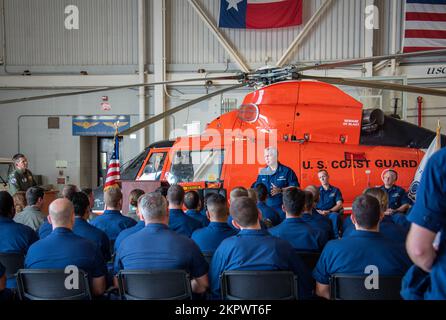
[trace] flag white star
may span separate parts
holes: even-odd
[[[226,0],[226,1],[228,4],[227,10],[231,10],[229,9],[234,8],[237,12],[238,10],[238,3],[242,2],[244,0]]]

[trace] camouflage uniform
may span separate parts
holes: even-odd
[[[8,181],[9,179],[9,191],[11,195],[14,195],[16,192],[21,191],[25,191],[29,188],[37,185],[30,170],[27,169],[24,171],[17,169],[15,169],[9,176]]]

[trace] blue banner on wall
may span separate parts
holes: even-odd
[[[115,130],[115,126],[118,125],[118,132],[128,129],[130,126],[130,115],[122,115],[120,116],[78,116],[72,117],[72,135],[79,136],[114,136]]]

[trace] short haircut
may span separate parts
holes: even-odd
[[[59,225],[57,226],[68,225],[70,222],[72,217],[72,213],[74,210],[72,202],[67,199],[63,200],[64,199],[57,199],[51,203],[49,207],[49,214],[51,218],[53,226],[54,225]],[[55,205],[55,201],[65,201],[65,205],[63,206],[59,205],[59,207]]]
[[[134,206],[135,208],[138,204],[138,199],[145,193],[143,190],[139,189],[134,189],[130,192],[129,197],[129,201],[130,205]]]
[[[217,193],[212,193],[207,199],[207,209],[211,217],[217,219],[222,219],[227,217],[228,211],[227,202],[225,197]]]
[[[184,197],[184,204],[187,209],[197,209],[198,206],[200,202],[200,198],[198,193],[195,191],[190,191],[186,193]]]
[[[256,204],[258,201],[258,196],[256,190],[257,189],[251,188],[247,190],[248,192],[248,197],[251,198]]]
[[[90,204],[88,196],[83,192],[77,192],[75,193],[74,193],[71,200],[73,204],[75,216],[77,216],[82,217],[85,213]]]
[[[39,198],[42,198],[43,200],[44,194],[44,189],[43,189],[40,187],[30,187],[26,192],[26,198],[27,204],[31,206],[36,204],[37,203]]]
[[[370,195],[360,195],[354,200],[352,207],[353,214],[359,226],[366,229],[370,229],[375,227],[378,225],[380,218],[380,208],[379,201],[374,197]]]
[[[161,193],[164,197],[167,197],[168,189],[170,189],[166,186],[161,186],[159,187],[154,191]]]
[[[12,158],[13,163],[14,161],[14,166],[21,158],[25,158],[25,155],[20,153],[15,154]]]
[[[316,204],[319,200],[320,195],[319,188],[313,185],[308,185],[304,190],[304,191],[308,191],[312,193],[313,195],[313,199]]]
[[[286,213],[292,215],[296,216],[300,215],[304,206],[305,202],[305,192],[295,187],[291,187],[283,190],[283,205],[285,208]]]
[[[108,188],[104,193],[104,201],[107,207],[116,208],[118,207],[119,203],[122,199],[122,193],[120,189],[120,188],[115,187],[113,188]]]
[[[231,201],[230,211],[231,215],[236,222],[242,227],[247,227],[255,225],[258,221],[258,210],[256,204],[253,200],[246,196],[242,196],[235,199],[233,202]]]
[[[235,187],[230,193],[230,200],[231,202],[235,200],[236,198],[241,197],[248,197],[249,195],[247,189],[243,187],[239,186],[240,187]]]
[[[314,204],[314,197],[312,192],[308,191],[304,191],[305,196],[304,205],[304,209],[309,210],[311,210],[313,208]]]
[[[387,192],[386,192],[380,188],[369,188],[365,190],[364,190],[363,194],[369,195],[376,198],[378,201],[380,205],[381,212],[383,212],[388,208],[388,204],[389,200],[388,201],[388,196]]]
[[[143,216],[145,221],[158,221],[163,219],[167,214],[167,203],[165,197],[161,193],[157,192],[150,192],[152,193],[147,193],[141,196],[138,201],[138,207],[140,212]]]
[[[256,189],[259,201],[263,201],[262,202],[266,200],[268,196],[268,191],[266,185],[262,183],[261,183],[257,185],[255,189]]]
[[[170,204],[176,205],[180,205],[183,203],[184,199],[185,192],[182,186],[178,185],[173,185],[169,187],[167,194],[167,200],[168,200]]]
[[[72,184],[65,184],[62,191],[62,197],[67,199],[71,201],[73,196],[78,190],[77,186]]]
[[[81,192],[83,192],[89,196],[93,194],[93,192],[92,188],[91,188],[85,187],[87,188],[83,188],[82,187]]]
[[[26,197],[26,193],[23,191],[18,191],[13,195],[13,199],[14,203],[15,211],[17,213],[21,212],[27,205]]]
[[[325,169],[320,169],[318,172],[318,174],[322,172],[326,173],[326,175],[329,175],[327,170]]]
[[[0,191],[0,215],[1,217],[12,218],[13,214],[14,203],[13,198],[7,191]],[[4,236],[3,234],[2,237]]]

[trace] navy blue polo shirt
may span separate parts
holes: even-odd
[[[0,252],[3,253],[23,253],[25,256],[28,250],[28,249],[38,238],[34,230],[27,226],[16,222],[12,219],[4,217],[0,217]]]
[[[444,236],[446,231],[446,175],[445,171],[446,167],[446,149],[442,148],[431,156],[424,170],[416,195],[416,200],[412,209],[407,218],[411,222],[436,233],[441,231],[443,236],[437,253],[437,257],[432,267],[430,274],[431,285],[426,292],[424,298],[432,300],[442,300],[446,299],[446,245]]]
[[[95,243],[100,250],[104,257],[104,261],[108,261],[111,259],[110,248],[110,242],[106,234],[101,230],[91,225],[85,220],[76,216],[73,228],[73,233],[84,238],[90,240]]]
[[[188,216],[196,220],[200,223],[202,227],[206,227],[209,223],[207,216],[203,216],[199,211],[193,209],[189,209],[184,213]]]
[[[110,241],[115,241],[120,232],[125,229],[134,226],[136,223],[136,221],[128,217],[123,216],[118,210],[105,210],[103,214],[97,217],[90,222],[92,225],[100,229],[105,232]]]
[[[299,251],[308,251],[321,252],[323,245],[320,232],[318,232],[315,230],[302,219],[299,217],[294,217],[292,218],[287,218],[279,225],[269,229],[268,232],[272,235],[287,241],[293,246],[293,248]]]
[[[412,204],[411,200],[408,198],[407,194],[404,189],[396,185],[394,185],[390,188],[387,189],[383,184],[380,188],[387,193],[389,201],[389,208],[394,209],[396,209],[405,204]]]
[[[139,221],[135,226],[122,230],[116,239],[115,243],[114,244],[114,251],[116,252],[123,240],[128,237],[128,236],[137,232],[141,230],[145,227],[145,222],[143,221]]]
[[[203,257],[199,248],[192,240],[171,230],[164,224],[151,223],[147,225],[141,230],[129,236],[123,240],[116,254],[114,270],[116,274],[121,270],[137,270],[150,269],[154,270],[175,269],[180,269],[185,270],[190,274],[192,278],[198,278],[208,273],[208,264]]]
[[[227,238],[237,234],[238,230],[230,227],[226,222],[210,222],[207,227],[195,230],[192,235],[191,238],[198,246],[202,252],[213,253],[217,248],[223,240]]]
[[[298,179],[296,175],[292,169],[288,167],[283,165],[279,161],[276,171],[273,172],[268,166],[261,169],[256,181],[253,186],[255,188],[258,184],[262,183],[266,186],[269,195],[266,201],[267,205],[274,208],[278,207],[280,208],[282,204],[282,195],[281,193],[271,196],[272,184],[280,188],[283,188],[291,186],[299,187]]]
[[[52,231],[50,235],[43,239],[38,241],[31,246],[25,259],[25,269],[63,269],[69,265],[74,265],[88,273],[89,277],[97,278],[106,275],[106,270],[105,263],[102,254],[97,246],[89,240],[74,234],[70,229],[59,227]]]
[[[244,229],[234,236],[226,239],[222,242],[215,252],[212,259],[209,276],[213,298],[217,299],[221,298],[220,291],[220,282],[219,278],[222,273],[227,270],[289,270],[298,275],[299,287],[299,295],[303,300],[312,296],[312,282],[311,275],[308,269],[291,245],[288,242],[271,235],[265,230],[250,230]]]
[[[301,219],[314,229],[320,233],[320,239],[323,246],[330,240],[334,239],[333,230],[331,220],[324,216],[323,216],[316,212],[317,213],[304,213],[301,215]]]
[[[229,215],[227,221],[227,225],[228,225],[234,230],[240,231],[232,224],[233,219],[231,215]],[[261,229],[264,230],[268,229],[266,225],[263,220],[261,220],[259,221]]]
[[[52,225],[47,221],[49,220],[45,220],[41,225],[38,230],[39,238],[42,239],[48,236],[52,231]]]
[[[402,227],[394,222],[391,216],[386,215],[381,221],[379,225],[379,232],[388,238],[394,241],[405,243],[407,235],[407,230]],[[356,230],[349,215],[344,221],[343,228],[343,237],[347,237],[352,234],[353,231]]]
[[[389,239],[380,233],[367,231],[360,231],[354,230],[348,237],[337,240],[333,240],[328,242],[323,250],[320,258],[313,272],[313,276],[316,281],[322,284],[328,285],[330,276],[336,273],[341,273],[355,275],[365,275],[365,268],[371,264],[377,267],[381,275],[404,275],[412,264],[407,254],[403,243],[395,242]]]
[[[174,231],[185,236],[189,237],[192,235],[193,231],[202,227],[201,223],[194,219],[188,216],[180,209],[169,209],[169,228]]]
[[[273,225],[274,226],[278,225],[281,221],[281,218],[279,214],[272,208],[268,206],[265,202],[260,202],[260,200],[257,204],[257,208],[261,211],[263,221],[267,219],[270,220]]]
[[[335,206],[337,201],[343,201],[342,195],[340,190],[336,187],[329,185],[329,187],[326,191],[321,185],[319,188],[320,197],[318,202],[316,206],[316,209],[321,210],[328,210],[334,207]]]

